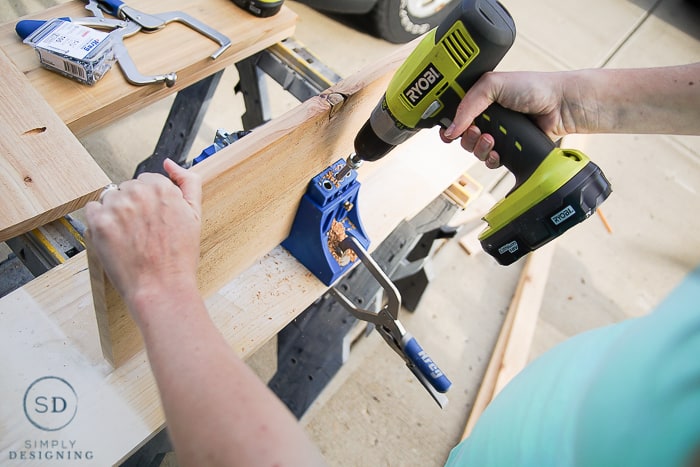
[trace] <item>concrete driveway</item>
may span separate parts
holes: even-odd
[[[461,435],[504,314],[510,302],[523,263],[503,268],[485,254],[467,255],[455,238],[441,248],[433,260],[434,278],[416,314],[405,314],[401,319],[454,382],[448,408],[440,411],[396,355],[374,334],[354,347],[349,360],[301,422],[333,466],[440,466]],[[534,358],[566,338],[589,329],[647,313],[700,262],[700,218],[695,211],[700,199],[700,137],[649,135],[603,135],[566,138],[564,146],[582,149],[604,170],[615,190],[602,209],[613,230],[609,234],[598,217],[591,218],[557,241],[529,358]],[[700,61],[700,8],[682,0],[540,0],[533,2],[505,1],[518,26],[518,40],[499,68],[503,70],[561,70],[588,67],[628,67],[668,65]],[[351,27],[346,20],[328,17],[292,0],[286,4],[300,15],[296,38],[341,76],[348,76],[397,47]],[[81,140],[114,181],[131,178],[135,165],[151,153],[172,100],[167,99]],[[238,78],[234,68],[225,73],[192,151],[197,153],[210,143],[217,128],[241,129],[242,99],[231,91]],[[0,3],[0,20],[6,21],[60,2],[48,0],[14,0]],[[297,103],[271,83],[273,114],[279,115]],[[479,180],[493,179],[493,173],[478,167],[472,175]],[[268,358],[255,363],[263,375],[269,375]],[[442,143],[436,140],[436,153]]]

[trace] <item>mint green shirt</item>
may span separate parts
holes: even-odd
[[[486,467],[505,466],[561,467],[676,466],[700,465],[700,267],[694,271],[649,315],[591,331],[576,336],[555,347],[530,364],[505,388],[483,413],[469,438],[453,449],[446,465]]]

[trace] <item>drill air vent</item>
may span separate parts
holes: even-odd
[[[464,67],[472,58],[476,52],[475,48],[459,29],[455,29],[453,32],[446,36],[442,43],[443,46],[448,54],[460,69]]]

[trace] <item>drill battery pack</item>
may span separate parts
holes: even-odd
[[[502,265],[510,265],[528,253],[542,246],[592,215],[596,209],[612,192],[611,185],[599,167],[589,160],[586,165],[560,188],[517,217],[485,238],[480,238],[483,249],[497,260]]]

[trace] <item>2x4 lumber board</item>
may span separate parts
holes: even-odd
[[[0,195],[3,205],[0,215],[0,242],[33,229],[82,207],[88,200],[96,198],[100,189],[110,181],[90,155],[21,72],[17,70],[7,56],[0,50],[0,132]]]
[[[488,405],[496,396],[526,364],[540,309],[555,246],[554,241],[529,254],[524,265],[510,305],[505,317],[485,373],[466,424],[462,439],[466,439],[471,433],[479,418]]]
[[[201,256],[198,275],[200,289],[206,297],[237,275],[285,239],[291,227],[299,201],[305,192],[311,178],[339,159],[344,158],[352,151],[354,137],[380,98],[394,72],[414,46],[410,44],[373,66],[334,86],[322,94],[308,100],[295,109],[261,127],[192,169],[200,173],[203,179],[203,229],[201,241]],[[101,270],[101,266],[88,255],[93,276],[93,293],[104,353],[108,360],[118,366],[141,350],[142,342],[124,304]],[[419,164],[419,156],[405,152],[414,152],[427,137],[430,141],[420,152],[434,153],[437,145],[456,153],[465,166],[472,157],[457,148],[441,144],[434,134],[427,134],[412,143],[397,148],[390,157],[407,159],[405,169],[419,176],[422,171],[447,169],[455,178],[460,174],[443,165],[442,159]],[[384,204],[390,196],[411,206],[411,196],[420,198],[423,187],[407,186],[403,189],[387,184],[382,193],[373,198],[362,191],[359,207],[363,216],[378,198]],[[368,170],[376,170],[380,164],[366,164]],[[449,184],[436,188],[438,194]]]
[[[11,452],[27,451],[24,443],[49,439],[73,440],[75,449],[92,451],[94,465],[110,465],[119,463],[163,426],[165,421],[159,401],[157,389],[143,350],[117,368],[106,363],[102,356],[92,301],[86,254],[82,253],[0,300],[0,353],[13,357],[0,360],[0,393],[6,402],[0,405],[0,459],[8,459]],[[282,247],[277,246],[207,298],[206,303],[211,317],[235,352],[242,357],[252,354],[320,296],[327,289]],[[374,245],[378,245],[402,220],[412,217],[450,185],[475,159],[456,145],[443,145],[435,132],[423,131],[383,160],[360,169],[362,184],[359,202],[364,225]],[[77,396],[77,415],[64,429],[50,433],[43,432],[29,423],[23,409],[24,394],[33,382],[45,376],[56,376],[71,384]],[[306,112],[309,108],[301,107],[298,112]],[[273,231],[280,227],[273,222]]]
[[[518,285],[518,290],[511,307],[516,308],[511,331],[504,352],[503,358],[494,390],[494,397],[525,367],[529,359],[531,347],[548,278],[556,243],[555,240],[537,249],[537,255],[531,255],[528,261],[528,268],[522,276]]]
[[[159,74],[176,71],[178,78],[174,87],[168,88],[163,84],[136,86],[127,83],[117,64],[94,86],[87,86],[40,67],[36,53],[19,39],[14,30],[16,20],[0,26],[0,46],[43,96],[74,134],[81,136],[155,102],[280,41],[294,34],[297,15],[286,7],[270,18],[257,18],[238,7],[230,0],[128,0],[129,6],[153,14],[170,11],[183,11],[229,37],[232,43],[230,48],[214,61],[209,57],[220,45],[180,23],[171,23],[158,32],[149,34],[140,32],[124,41],[137,68],[144,74]],[[35,15],[30,15],[20,19],[49,19],[57,17],[84,17],[92,14],[84,8],[86,2],[77,0],[62,4]]]

